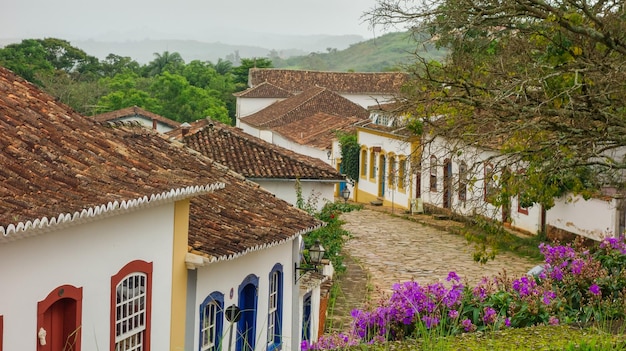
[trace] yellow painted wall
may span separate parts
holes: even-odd
[[[189,207],[190,201],[188,199],[175,202],[173,246],[172,261],[172,294],[171,307],[170,346],[169,350],[176,351],[183,351],[185,347],[186,295],[187,283],[187,270],[185,262],[185,257],[187,252],[188,240],[189,216]]]

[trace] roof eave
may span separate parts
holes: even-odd
[[[291,241],[300,236],[319,228],[324,224],[319,224],[319,225],[307,228],[295,233],[291,236],[284,239],[263,244],[248,248],[242,251],[228,255],[225,255],[217,257],[208,255],[204,256],[189,252],[186,254],[185,261],[187,268],[193,270],[210,265],[214,263],[233,260],[241,257],[253,252],[267,249],[278,246]]]
[[[0,244],[14,241],[25,238],[39,235],[43,233],[91,221],[133,211],[142,208],[146,208],[153,207],[160,204],[172,202],[188,198],[213,192],[217,190],[225,188],[225,184],[221,182],[204,185],[190,186],[183,188],[175,188],[158,194],[154,194],[120,202],[116,201],[84,209],[73,213],[60,213],[58,216],[49,218],[47,217],[38,218],[32,221],[21,222],[5,226],[0,226]]]

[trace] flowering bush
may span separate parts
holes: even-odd
[[[395,284],[389,297],[384,299],[374,308],[352,311],[353,327],[349,334],[325,336],[315,345],[306,345],[306,349],[331,349],[352,345],[361,342],[372,343],[405,338],[424,338],[432,335],[443,336],[483,330],[492,330],[510,327],[525,327],[535,325],[557,325],[561,323],[602,321],[626,318],[626,244],[623,238],[608,238],[593,247],[585,248],[580,241],[570,245],[556,245],[540,244],[540,250],[545,257],[544,270],[536,276],[524,276],[517,279],[508,278],[505,272],[494,278],[485,278],[473,287],[462,284],[459,276],[454,272],[449,273],[446,281],[423,285],[413,281]]]

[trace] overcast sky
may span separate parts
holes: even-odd
[[[31,38],[54,37],[66,39],[97,39],[131,32],[161,33],[150,36],[162,35],[170,39],[200,39],[210,32],[241,30],[259,33],[286,34],[357,34],[369,39],[382,34],[373,31],[360,18],[364,11],[372,8],[377,0],[219,0],[103,0],[99,1],[87,0],[4,0],[0,16],[0,38]]]

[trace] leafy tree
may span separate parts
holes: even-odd
[[[95,113],[102,113],[134,106],[138,106],[152,112],[159,114],[162,109],[161,103],[155,98],[151,96],[147,90],[143,88],[141,82],[146,78],[141,78],[135,73],[130,72],[128,73],[119,74],[112,78],[104,78],[101,84],[105,85],[110,92],[99,99]]]
[[[57,71],[53,74],[44,74],[36,73],[36,79],[40,81],[46,92],[56,97],[62,102],[70,106],[83,115],[93,115],[97,110],[97,104],[99,99],[108,92],[108,88],[96,80],[91,79],[77,80],[73,76],[61,71]]]
[[[82,50],[71,45],[68,41],[55,38],[47,38],[39,41],[46,52],[46,60],[51,63],[55,69],[64,71],[68,73],[75,71],[88,71],[86,67],[95,65],[97,67],[98,62],[97,58],[88,55]]]
[[[251,68],[269,68],[273,67],[272,63],[269,59],[265,58],[242,58],[240,61],[240,65],[232,69],[232,73],[234,74],[234,81],[237,87],[238,92],[247,88],[248,80],[248,73]]]
[[[102,72],[105,77],[113,77],[118,74],[132,72],[139,74],[140,72],[140,65],[129,57],[124,57],[111,53],[102,61],[101,60]]]
[[[226,108],[224,102],[219,99],[219,92],[212,90],[203,89],[190,84],[185,77],[178,75],[172,74],[166,71],[161,75],[157,77],[150,89],[154,96],[161,104],[162,108],[160,114],[166,117],[182,122],[187,122],[209,117],[227,124],[231,122]]]
[[[31,39],[27,39],[18,44],[9,44],[0,50],[0,65],[1,65],[13,71],[25,79],[37,84],[41,85],[41,81],[36,78],[36,73],[52,74],[55,68],[52,63],[48,61],[48,54],[40,40]]]
[[[416,78],[405,92],[406,110],[414,116],[426,118],[428,131],[432,134],[463,141],[465,145],[497,146],[502,155],[499,166],[503,169],[520,165],[526,171],[512,173],[505,189],[510,194],[525,194],[526,203],[538,202],[550,207],[553,197],[571,191],[588,195],[606,185],[623,188],[621,173],[626,167],[624,152],[626,140],[626,14],[623,1],[583,0],[555,0],[547,2],[539,0],[439,0],[432,3],[409,1],[379,0],[377,5],[365,15],[372,25],[391,26],[403,24],[417,32],[428,31],[437,39],[437,44],[450,50],[446,60],[441,63],[417,56],[412,70]]]

